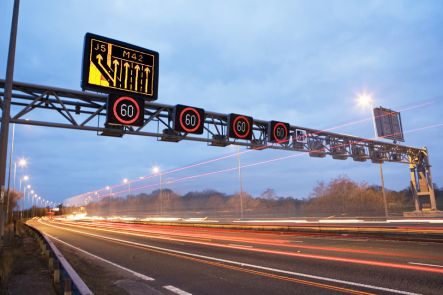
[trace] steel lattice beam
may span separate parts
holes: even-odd
[[[259,150],[266,148],[304,152],[308,152],[312,157],[323,157],[330,154],[336,159],[345,159],[350,157],[357,161],[371,160],[378,163],[383,161],[409,163],[411,159],[419,159],[418,155],[425,149],[395,144],[353,136],[323,131],[315,129],[292,125],[290,127],[290,141],[280,144],[267,142],[267,121],[254,119],[253,136],[252,140],[235,140],[227,138],[227,114],[206,111],[205,131],[203,135],[189,135],[185,133],[178,133],[172,129],[172,114],[174,106],[150,102],[145,102],[145,122],[143,127],[135,128],[131,127],[111,128],[105,124],[107,96],[101,94],[16,82],[13,86],[13,93],[12,104],[14,111],[9,119],[12,123],[93,131],[107,135],[122,136],[126,134],[155,137],[160,140],[176,142],[182,140],[200,141],[216,146],[225,146],[231,144],[245,146]],[[25,119],[26,116],[38,110],[54,111],[60,115],[59,119],[43,120]],[[307,139],[305,143],[296,142],[294,133],[296,129],[305,130],[307,134]],[[0,79],[0,89],[4,89],[4,81]]]
[[[419,148],[385,142],[298,126],[290,125],[289,140],[283,143],[272,143],[267,140],[268,121],[253,119],[253,135],[251,140],[236,140],[227,137],[228,115],[215,112],[205,111],[205,132],[201,135],[191,135],[174,131],[172,122],[174,106],[150,102],[146,101],[144,109],[144,123],[142,127],[111,127],[106,124],[106,111],[107,95],[18,82],[13,83],[12,108],[10,119],[12,123],[90,131],[94,131],[103,135],[115,136],[132,135],[155,137],[159,140],[174,142],[185,140],[204,142],[214,146],[240,145],[259,150],[266,148],[302,152],[306,152],[313,157],[324,157],[329,154],[335,159],[344,160],[351,157],[356,161],[363,161],[370,160],[375,163],[390,162],[406,163],[410,165],[411,175],[411,188],[416,199],[421,198],[429,199],[431,206],[431,210],[436,212],[435,199],[432,182],[427,148]],[[296,130],[304,130],[307,135],[303,143],[296,139]],[[0,107],[2,106],[5,84],[4,80],[0,80]],[[40,111],[45,111],[45,116],[39,116],[38,120],[24,117]],[[422,207],[416,200],[416,212],[422,212]],[[50,114],[58,114],[58,119],[54,118]]]

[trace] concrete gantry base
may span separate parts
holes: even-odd
[[[406,217],[424,217],[429,218],[442,217],[443,219],[443,211],[435,210],[431,210],[433,211],[419,211],[403,212],[403,216]]]

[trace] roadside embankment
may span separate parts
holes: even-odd
[[[24,225],[18,223],[15,234],[12,224],[8,226],[5,237],[5,246],[0,254],[0,294],[28,295],[29,294],[37,295],[56,294],[52,284],[50,273],[38,245],[37,241],[30,236]]]

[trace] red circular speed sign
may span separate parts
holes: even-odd
[[[277,143],[282,143],[286,142],[286,139],[288,135],[288,130],[284,123],[280,123],[282,122],[275,124],[273,131],[273,135]],[[278,129],[279,128],[283,128],[284,134],[279,134]]]
[[[200,126],[201,122],[201,118],[199,112],[195,109],[191,107],[187,107],[181,111],[179,119],[180,127],[181,125],[182,129],[189,133],[192,133],[198,130]],[[191,120],[190,120],[189,124],[186,123],[186,119],[184,122],[183,117],[186,115],[195,116],[196,120],[195,121]]]
[[[120,123],[128,125],[134,123],[138,118],[140,114],[140,110],[139,106],[137,102],[134,98],[125,96],[118,98],[115,102],[113,108],[113,113],[115,117]],[[122,114],[122,107],[118,108],[119,104],[127,103],[131,107],[135,108],[135,112],[128,116],[128,113],[126,116]],[[128,119],[126,119],[122,117],[131,117]]]
[[[233,129],[232,129],[234,133],[237,137],[242,139],[247,137],[250,131],[250,125],[248,119],[244,116],[238,116],[234,119],[233,124]],[[239,121],[245,123],[245,127],[240,133],[236,126]]]

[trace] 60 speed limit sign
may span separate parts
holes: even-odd
[[[108,99],[107,110],[107,123],[111,125],[138,126],[143,126],[144,116],[144,99],[126,96],[109,95]]]
[[[270,121],[268,127],[268,140],[271,142],[282,144],[288,143],[289,135],[289,131],[290,125],[287,123],[275,121]]]
[[[205,117],[205,113],[203,109],[189,106],[181,105],[175,105],[173,119],[174,125],[174,130],[176,131],[197,134],[201,134],[203,133]]]
[[[241,115],[235,114],[230,114],[228,117],[228,137],[239,139],[243,139],[250,140],[252,137],[253,118],[248,116]]]

